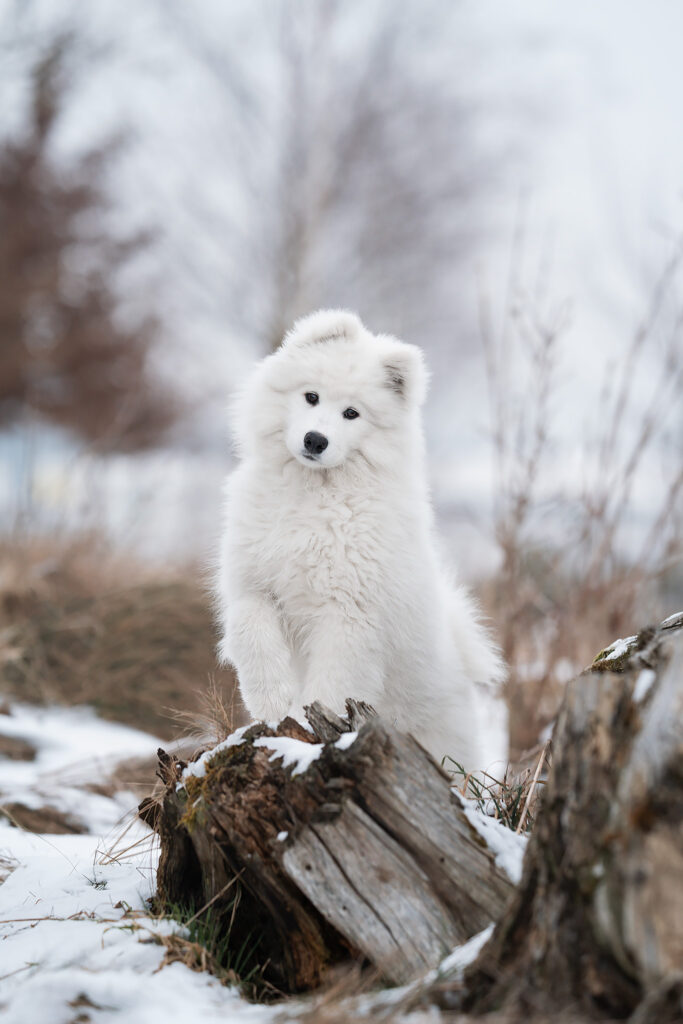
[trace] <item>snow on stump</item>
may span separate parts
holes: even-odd
[[[568,689],[554,729],[552,766],[525,859],[521,884],[476,961],[458,979],[437,982],[419,1000],[474,1015],[501,1012],[506,1019],[554,1019],[558,1013],[580,1011],[582,1019],[629,1019],[632,1024],[666,1024],[683,1019],[683,613],[633,637],[613,643]]]
[[[513,889],[483,837],[470,822],[445,773],[413,738],[399,733],[363,704],[348,700],[345,720],[316,703],[306,710],[312,732],[288,717],[275,729],[261,723],[244,728],[188,766],[160,751],[160,774],[166,786],[161,803],[141,805],[141,815],[158,833],[162,844],[157,886],[159,903],[198,908],[210,903],[214,914],[224,915],[226,933],[236,948],[257,936],[260,963],[268,963],[263,977],[283,992],[298,992],[318,987],[330,967],[353,959],[370,964],[390,983],[403,983],[436,966],[454,947],[499,918]]]

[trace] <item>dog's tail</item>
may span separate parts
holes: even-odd
[[[451,592],[450,618],[454,641],[466,675],[475,685],[474,701],[478,723],[479,763],[475,766],[496,778],[503,778],[507,766],[509,745],[507,708],[501,693],[501,685],[507,677],[507,670],[500,652],[481,616],[480,609],[464,587],[455,587]]]
[[[507,678],[507,670],[500,652],[489,630],[482,620],[481,613],[475,601],[464,587],[456,586],[451,592],[450,620],[455,643],[467,675],[474,681],[497,689]]]

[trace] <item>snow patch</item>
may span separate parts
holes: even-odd
[[[610,661],[615,660],[628,653],[628,652],[637,639],[636,635],[625,638],[620,638],[613,642],[607,649],[604,657],[600,661]]]
[[[283,768],[293,766],[292,776],[304,773],[318,757],[323,749],[324,743],[312,744],[289,737],[261,737],[253,741],[254,746],[265,747],[273,752],[268,760],[273,761],[279,758],[283,758]]]
[[[465,968],[475,961],[481,950],[492,934],[494,926],[491,922],[485,929],[473,936],[463,944],[456,947],[443,959],[437,968],[428,971],[414,981],[404,985],[386,989],[343,1002],[339,1005],[355,1012],[349,1014],[350,1018],[371,1017],[376,1009],[397,1006],[405,1002],[408,996],[417,994],[446,976],[450,980],[460,979]],[[436,1020],[440,1019],[437,1014]]]
[[[492,923],[483,930],[470,938],[467,942],[455,948],[441,963],[436,974],[440,976],[446,974],[457,977],[461,976],[465,968],[475,961],[481,950],[492,934],[495,925]]]
[[[285,830],[278,832],[276,839],[280,842],[283,842],[288,838],[289,832]]]
[[[518,835],[494,818],[486,816],[480,811],[475,802],[464,798],[454,789],[455,794],[460,801],[469,822],[473,827],[486,842],[495,859],[497,865],[515,885],[521,880],[523,860],[528,840],[526,836]]]
[[[118,794],[112,799],[90,791],[85,786],[108,778],[117,763],[127,758],[153,756],[162,740],[129,727],[99,719],[91,707],[42,707],[18,703],[12,706],[10,715],[0,715],[0,735],[27,740],[35,749],[37,754],[32,761],[15,761],[3,759],[0,777],[0,803],[17,803],[36,809],[47,805],[86,824],[92,831],[105,832],[114,826],[136,801],[132,794]]]
[[[244,1024],[273,1020],[280,1010],[247,1004],[235,989],[226,988],[208,973],[198,974],[179,962],[162,968],[165,948],[154,939],[184,930],[177,922],[150,918],[145,900],[155,891],[158,844],[152,833],[136,816],[137,795],[121,793],[114,798],[98,797],[95,805],[85,787],[122,757],[152,753],[160,741],[137,731],[97,719],[90,709],[14,707],[10,716],[0,716],[0,733],[26,737],[37,749],[36,760],[17,765],[3,760],[0,802],[16,794],[26,800],[56,802],[57,788],[62,787],[62,809],[85,820],[95,810],[95,822],[117,831],[104,840],[98,835],[37,835],[0,822],[0,981],[3,1024],[45,1021],[64,1024],[75,1019],[79,1002],[87,999],[87,1015],[98,1024],[127,1020],[148,1024],[170,1018]],[[130,822],[124,835],[120,821],[124,810]]]
[[[251,725],[246,725],[237,729],[225,739],[209,750],[204,752],[196,761],[189,764],[183,771],[182,778],[184,780],[190,777],[203,778],[212,759],[224,750],[242,743],[244,734]],[[179,783],[176,788],[182,788],[182,783]]]
[[[353,743],[358,735],[358,731],[353,731],[342,734],[338,740],[334,744],[335,747],[341,750],[347,750]]]
[[[641,670],[636,681],[633,692],[633,698],[634,702],[639,703],[645,699],[649,692],[656,678],[656,674],[654,670],[646,668]]]

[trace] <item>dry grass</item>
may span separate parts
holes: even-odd
[[[67,704],[91,704],[99,714],[171,740],[180,733],[183,716],[199,715],[198,729],[207,721],[207,702],[219,710],[217,729],[224,728],[229,710],[238,725],[241,711],[235,701],[235,681],[232,673],[215,668],[215,638],[209,603],[199,570],[161,576],[142,570],[137,563],[112,554],[97,537],[89,536],[66,542],[58,537],[40,539],[19,537],[0,542],[0,694],[16,699]]]
[[[503,778],[497,779],[485,772],[467,772],[461,764],[448,757],[444,758],[443,768],[452,777],[454,785],[463,797],[474,800],[482,812],[496,819],[518,834],[528,834],[533,830],[538,804],[551,762],[550,743],[546,742],[527,752],[514,764],[509,765]]]
[[[208,680],[207,687],[198,694],[198,706],[192,710],[176,710],[174,718],[190,741],[194,739],[203,746],[213,741],[214,744],[220,742],[246,720],[244,710],[240,700],[237,687],[227,688],[221,686],[214,674]],[[192,753],[189,749],[185,754],[180,755],[186,760],[193,760]]]
[[[34,834],[84,834],[87,830],[87,826],[80,821],[73,815],[46,804],[39,807],[31,807],[18,802],[0,803],[0,820],[7,819],[17,828]]]
[[[3,851],[0,855],[0,886],[19,865],[19,861],[10,855],[7,851]]]
[[[536,744],[541,731],[554,715],[567,680],[591,662],[596,653],[615,638],[630,634],[676,610],[683,592],[682,536],[683,460],[675,457],[675,421],[683,380],[683,308],[675,290],[683,274],[683,240],[679,240],[655,287],[641,323],[626,342],[618,367],[605,369],[598,401],[580,412],[586,421],[584,437],[578,425],[575,448],[562,456],[572,467],[565,477],[552,472],[564,447],[553,417],[562,383],[559,372],[566,355],[567,309],[547,301],[547,267],[538,268],[538,286],[529,290],[519,278],[524,242],[520,236],[513,247],[505,313],[500,327],[495,327],[489,304],[482,302],[482,340],[490,400],[495,489],[493,532],[500,556],[500,571],[482,587],[482,598],[495,623],[511,673],[507,690],[513,755]],[[636,499],[637,489],[656,465],[661,476],[645,508]],[[514,390],[512,367],[524,379]]]

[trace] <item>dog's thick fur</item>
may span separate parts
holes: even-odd
[[[303,706],[315,699],[341,712],[346,696],[365,699],[398,728],[411,732],[438,758],[449,755],[470,769],[484,769],[507,756],[500,729],[492,742],[477,682],[496,683],[504,677],[503,665],[465,591],[450,582],[435,544],[420,412],[427,388],[421,350],[385,335],[373,336],[353,313],[324,310],[298,321],[279,349],[258,365],[236,408],[235,427],[241,463],[226,482],[226,518],[218,580],[222,636],[219,655],[236,667],[244,703],[254,719],[278,720],[288,713],[301,719]],[[303,438],[312,430],[329,440],[324,452],[307,453]],[[349,408],[360,415],[344,418]]]

